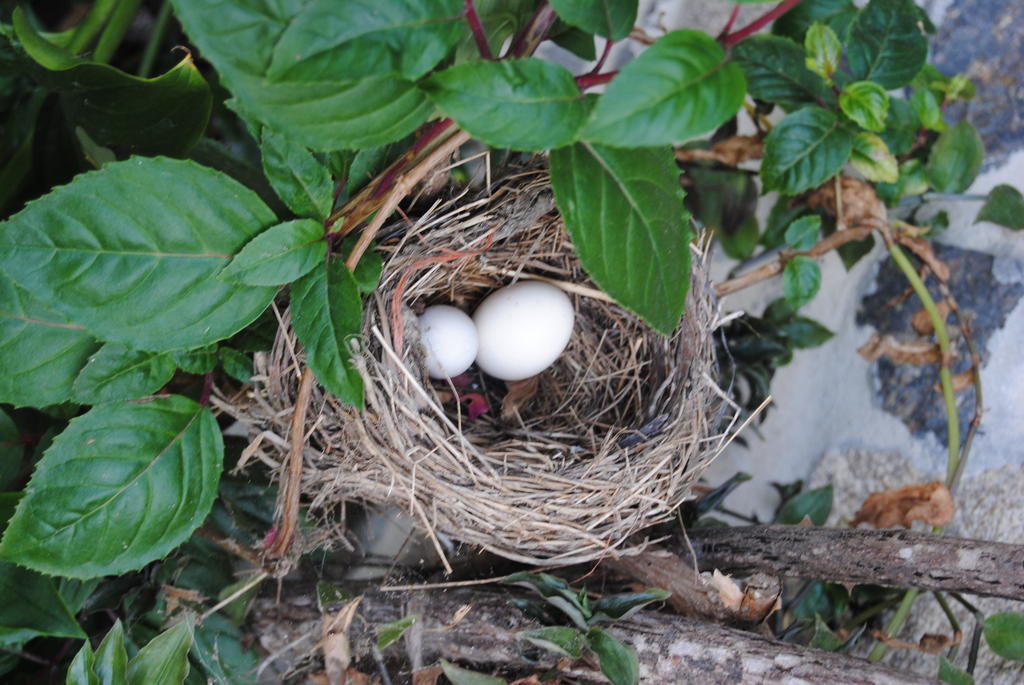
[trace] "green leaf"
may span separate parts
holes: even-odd
[[[324,221],[331,212],[334,196],[334,187],[327,169],[306,148],[264,128],[261,144],[261,157],[263,170],[278,196],[298,217],[311,217]]]
[[[275,286],[289,283],[303,276],[325,260],[327,252],[327,244],[324,238],[324,225],[312,219],[298,219],[279,224],[264,231],[248,242],[217,276],[219,280],[253,286]]]
[[[549,34],[550,40],[560,47],[586,61],[593,61],[597,59],[594,35],[577,28],[562,24],[562,30],[558,30],[558,23]]]
[[[787,37],[799,43],[803,43],[807,32],[816,21],[830,27],[841,39],[845,39],[848,27],[856,16],[858,10],[851,0],[802,0],[772,24],[772,33],[778,35]]]
[[[590,33],[600,35],[613,41],[618,41],[627,38],[636,22],[638,5],[637,0],[552,0],[551,5],[561,19]]]
[[[859,13],[851,26],[847,47],[847,59],[851,73],[858,80],[872,80],[887,90],[899,88],[909,83],[923,66],[927,57],[928,47],[927,39],[919,27],[920,14],[913,0],[871,0]]]
[[[209,410],[184,397],[170,396],[143,403],[114,403],[99,406],[72,421],[45,452],[0,543],[0,557],[43,572],[77,578],[87,578],[135,570],[164,555],[186,540],[208,513],[215,497],[223,459],[223,442],[217,422]]]
[[[802,205],[790,206],[791,198],[781,196],[775,203],[769,213],[764,231],[761,237],[761,242],[768,250],[785,245],[784,235],[786,230],[792,222],[807,212],[806,208]]]
[[[941,132],[948,128],[948,124],[944,121],[939,101],[931,91],[926,89],[914,90],[911,97],[910,104],[922,126],[930,130]]]
[[[814,525],[823,526],[832,510],[833,496],[832,484],[824,487],[803,492],[787,500],[777,514],[775,523],[783,525],[797,525],[807,516]]]
[[[1024,229],[1024,195],[1017,189],[1009,185],[1003,184],[994,187],[989,193],[983,206],[977,216],[975,222],[986,221],[998,224],[1014,230]]]
[[[274,288],[237,287],[212,278],[251,237],[276,221],[274,215],[253,192],[222,174],[187,161],[133,158],[80,176],[29,205],[0,226],[0,267],[13,281],[100,338],[154,351],[196,347],[230,336],[254,320],[265,309],[276,292]]]
[[[18,406],[42,407],[71,400],[73,382],[91,354],[101,345],[80,326],[71,323],[67,316],[48,307],[28,291],[17,286],[0,271],[0,369],[0,401]]]
[[[414,625],[418,618],[416,615],[410,615],[382,625],[377,627],[377,640],[376,644],[378,649],[383,649],[400,639],[408,629]]]
[[[218,350],[218,357],[225,371],[228,375],[242,383],[247,384],[251,383],[253,368],[253,360],[251,356],[233,348],[229,347],[223,347]]]
[[[886,121],[886,127],[879,135],[885,142],[889,150],[895,155],[903,155],[911,149],[916,139],[918,130],[921,126],[920,121],[911,104],[900,98],[890,98],[890,106]]]
[[[91,357],[74,382],[73,398],[76,403],[91,405],[114,401],[138,398],[154,393],[165,385],[173,376],[176,366],[173,357],[166,353],[157,354],[150,352],[135,350],[118,343],[108,343]]]
[[[761,174],[766,191],[776,190],[785,195],[795,195],[820,185],[840,171],[849,159],[853,143],[853,136],[843,128],[839,127],[835,115],[819,107],[807,107],[789,115],[773,129],[766,138]]]
[[[4,597],[0,605],[0,646],[16,645],[38,636],[64,637],[81,639],[86,637],[54,585],[50,578],[8,562],[0,561],[0,596]]]
[[[829,27],[819,22],[815,21],[808,29],[804,39],[804,45],[806,56],[805,62],[808,69],[831,83],[832,76],[838,68],[842,55],[842,45],[836,33]]]
[[[476,0],[474,5],[492,53],[499,56],[505,43],[521,29],[528,22],[536,11],[536,0]],[[470,31],[462,31],[462,36],[455,55],[455,64],[479,59],[480,54],[474,38]],[[562,32],[556,22],[549,35],[555,42]],[[591,35],[591,51],[593,52],[593,39]]]
[[[1006,612],[991,615],[986,618],[984,625],[984,636],[989,647],[997,654],[1005,658],[1020,661],[1024,660],[1024,613],[1016,612]]]
[[[716,231],[716,235],[720,241],[724,252],[728,257],[738,260],[745,260],[751,257],[758,243],[759,235],[759,227],[756,217],[751,217],[740,226],[734,233],[730,234],[723,230]]]
[[[727,61],[722,47],[703,32],[681,30],[668,33],[630,62],[608,86],[606,92],[600,97],[582,136],[587,141],[628,148],[678,143],[715,129],[734,115],[742,103],[746,89],[743,75],[737,64]]]
[[[186,620],[178,623],[154,638],[140,650],[128,665],[128,685],[180,685],[189,674],[188,654],[193,641],[193,628],[190,621]]]
[[[507,681],[501,678],[489,676],[458,667],[443,659],[440,659],[440,664],[445,676],[451,681],[452,685],[507,685]]]
[[[853,167],[863,175],[867,180],[874,182],[895,183],[899,177],[898,163],[894,155],[890,153],[884,141],[877,135],[866,132],[862,132],[855,135],[850,161]]]
[[[13,482],[20,474],[25,448],[25,443],[22,439],[18,428],[7,413],[0,408],[0,492],[10,489]],[[6,521],[0,513],[0,530]],[[0,512],[4,508],[0,504]]]
[[[790,259],[784,269],[782,276],[782,288],[784,298],[795,308],[801,307],[812,299],[820,288],[821,274],[820,268],[814,259],[810,257],[798,255]]]
[[[65,682],[66,685],[100,685],[99,677],[94,670],[95,656],[88,639],[85,639],[83,645],[72,660],[67,670]]]
[[[619,150],[586,143],[551,151],[550,159],[551,181],[557,203],[582,265],[597,284],[623,306],[639,315],[655,329],[667,336],[674,330],[684,309],[690,269],[689,241],[691,237],[673,155],[670,149],[643,149]]]
[[[351,600],[356,596],[344,589],[323,581],[318,581],[316,588],[318,609],[323,613],[327,612],[331,606],[345,603]]]
[[[438,63],[456,42],[463,25],[459,0],[348,2],[289,0],[269,5],[263,0],[237,0],[226,6],[202,0],[172,0],[177,18],[205,58],[211,62],[235,98],[234,106],[247,116],[301,144],[317,150],[355,149],[386,144],[408,135],[431,115],[432,105],[412,81]]]
[[[253,681],[259,662],[255,650],[243,647],[244,634],[225,617],[219,614],[213,614],[205,619],[202,624],[194,629],[192,648],[192,654],[210,682],[214,685],[242,685]]]
[[[592,628],[587,635],[587,643],[591,650],[597,655],[602,672],[613,685],[637,685],[639,681],[639,665],[636,651],[633,647],[625,645],[606,632],[598,628]]]
[[[821,230],[821,218],[816,215],[808,215],[793,221],[785,231],[785,243],[795,250],[802,251],[808,250],[816,244],[819,238]]]
[[[840,95],[839,101],[842,111],[851,119],[865,129],[878,132],[884,130],[889,106],[889,97],[883,88],[876,83],[869,81],[857,81],[846,85]]]
[[[119,618],[101,642],[95,653],[94,666],[95,672],[102,685],[128,685],[128,660],[124,642],[123,627]]]
[[[819,614],[815,614],[814,632],[809,643],[810,647],[832,652],[838,651],[842,647],[843,642],[828,626]]]
[[[128,154],[185,156],[205,131],[212,107],[212,96],[210,88],[189,56],[165,74],[152,79],[137,78],[108,65],[80,59],[48,41],[37,33],[19,7],[13,12],[12,21],[21,45],[33,61],[38,81],[59,94],[62,106],[70,122],[83,128],[95,143]]]
[[[212,371],[216,365],[217,361],[217,347],[214,345],[188,350],[179,350],[171,353],[174,360],[177,366],[187,373],[200,375]]]
[[[936,191],[946,193],[962,193],[968,189],[980,170],[984,155],[983,143],[976,129],[969,122],[961,121],[941,134],[931,150],[925,171],[928,181]]]
[[[473,136],[494,147],[538,151],[566,145],[574,141],[590,110],[590,101],[581,94],[568,70],[556,64],[535,58],[471,62],[455,66],[435,74],[422,83],[422,87],[437,106]]]
[[[361,334],[362,306],[357,283],[345,265],[335,258],[323,262],[293,284],[291,304],[293,325],[297,336],[307,353],[307,362],[321,384],[339,398],[357,407],[363,407],[363,381],[351,360],[354,353],[350,345]]]
[[[580,631],[573,628],[558,626],[552,626],[538,629],[521,631],[516,634],[517,639],[524,640],[538,647],[572,658],[580,658],[585,642],[584,636]]]
[[[804,349],[816,347],[822,345],[834,336],[831,331],[813,319],[801,316],[793,316],[790,320],[780,326],[779,330],[794,347]]]
[[[974,685],[974,678],[968,673],[954,666],[945,655],[939,655],[939,661],[938,680],[953,685]]]
[[[821,103],[832,106],[836,101],[835,94],[822,77],[807,68],[804,49],[789,39],[762,34],[749,37],[733,48],[733,55],[744,73],[751,97],[777,103],[789,111],[805,105]]]
[[[599,621],[613,621],[620,620],[632,615],[645,606],[655,602],[662,602],[668,599],[672,593],[661,589],[652,588],[643,591],[617,594],[600,598],[591,602],[590,607],[592,612],[591,623]]]
[[[566,615],[580,630],[587,630],[590,614],[581,604],[579,598],[563,579],[544,573],[532,573],[522,572],[508,576],[501,581],[505,584],[517,585],[535,590],[550,604]]]

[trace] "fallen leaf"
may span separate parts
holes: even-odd
[[[761,623],[781,606],[780,599],[782,591],[782,583],[777,577],[762,573],[756,573],[748,579],[744,586],[740,611],[744,618],[756,623]]]
[[[162,584],[161,588],[166,601],[166,614],[173,614],[181,605],[183,601],[199,604],[205,601],[205,597],[199,591],[181,588],[166,584]]]
[[[712,574],[711,581],[712,585],[717,589],[723,605],[729,610],[733,612],[739,612],[745,595],[738,585],[730,576],[726,575],[715,569]]]
[[[933,250],[931,241],[921,238],[916,238],[901,234],[897,234],[897,240],[909,249],[928,266],[939,280],[945,283],[950,279],[950,271],[948,265],[936,256]]]
[[[351,662],[351,648],[347,633],[362,598],[361,596],[347,602],[335,615],[325,614],[321,622],[321,640],[319,646],[324,654],[325,670],[329,685],[362,685],[360,680],[351,680],[348,673]]]
[[[501,417],[504,422],[511,422],[518,418],[521,410],[525,408],[533,397],[537,394],[540,376],[539,375],[518,381],[510,381],[506,383],[507,392],[502,401]]]
[[[916,312],[912,318],[911,324],[913,328],[919,335],[926,336],[931,334],[935,331],[930,318],[926,310],[922,309]],[[937,307],[941,320],[946,321],[947,317],[951,310],[949,303],[944,300],[937,303]]]
[[[438,679],[443,673],[443,669],[439,666],[430,666],[415,671],[412,675],[412,685],[436,685]]]
[[[892,637],[880,630],[873,630],[870,635],[891,648],[915,651],[930,654],[937,654],[949,647],[959,645],[962,641],[962,634],[959,630],[952,638],[939,634],[924,634],[918,643],[911,642]]]
[[[961,392],[974,386],[975,380],[974,369],[972,368],[960,373],[952,376],[952,385],[954,392]]]
[[[898,364],[924,364],[939,363],[942,359],[940,350],[937,344],[926,341],[903,342],[890,335],[881,335],[877,333],[873,333],[870,339],[858,349],[858,353],[865,359],[869,361],[877,361],[880,357],[885,357]]]
[[[728,166],[736,167],[743,162],[763,158],[763,141],[761,137],[740,135],[731,137],[714,144],[710,149],[676,150],[676,159],[681,162],[700,161],[716,161]]]
[[[922,521],[933,526],[945,526],[953,520],[955,507],[951,494],[943,483],[937,481],[928,483],[912,485],[870,494],[856,515],[851,525],[855,527],[861,523],[867,523],[877,528],[890,528],[898,525],[909,528],[914,521]]]
[[[885,226],[888,220],[885,204],[879,199],[872,186],[858,179],[842,176],[841,183],[843,224],[840,228],[864,226]],[[834,180],[830,180],[811,192],[805,199],[805,203],[810,209],[820,208],[833,216],[837,216],[835,184]]]

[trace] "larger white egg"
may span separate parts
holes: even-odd
[[[541,372],[553,363],[565,349],[572,335],[574,323],[574,308],[568,296],[557,287],[538,281],[522,281],[493,293],[480,304],[473,317],[478,332],[479,346],[476,362],[483,371],[502,380],[513,381],[529,378]]]
[[[425,367],[429,376],[438,379],[449,378],[465,372],[473,362],[478,352],[478,336],[476,326],[470,317],[455,307],[444,305],[436,305],[426,308],[419,318],[421,341],[425,354]]]

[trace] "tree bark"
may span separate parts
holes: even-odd
[[[700,569],[740,572],[759,571],[847,584],[870,584],[935,591],[954,591],[1024,601],[1024,546],[1020,545],[945,537],[903,530],[866,530],[834,529],[805,526],[745,526],[688,530]]]

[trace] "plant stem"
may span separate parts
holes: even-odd
[[[900,630],[908,617],[913,604],[920,592],[918,589],[911,589],[906,592],[902,599],[898,608],[889,623],[885,631],[887,635],[891,636]],[[882,642],[878,642],[871,651],[868,657],[869,661],[876,662],[880,660],[888,650],[888,646]]]
[[[949,622],[955,637],[958,633],[962,635],[962,630],[959,622],[945,598],[941,592],[934,592],[932,593]],[[950,648],[948,657],[951,661],[955,657],[958,647],[956,644]]]
[[[151,33],[144,50],[137,73],[140,78],[148,78],[152,71],[160,44],[163,39],[171,14],[172,7],[169,0],[164,0],[157,16]]]
[[[717,37],[716,40],[720,40],[727,36],[734,24],[738,16],[740,9],[740,4],[735,4],[726,24]]]
[[[72,54],[78,54],[88,49],[107,20],[112,11],[117,5],[118,0],[97,0],[89,11],[85,18],[75,29],[67,48]]]
[[[120,44],[138,10],[142,0],[122,0],[118,3],[100,37],[93,55],[93,60],[102,63],[108,63],[113,56]]]
[[[557,15],[548,2],[544,2],[514,39],[509,52],[513,57],[520,57],[532,54],[540,43],[545,39],[551,27],[557,19]]]
[[[785,0],[768,12],[747,26],[723,37],[719,41],[724,47],[729,48],[737,44],[760,30],[789,11],[802,1],[800,0]]]
[[[464,0],[465,12],[466,19],[474,38],[479,52],[482,58],[489,61],[493,61],[494,57],[487,40],[485,32],[474,4],[473,0]]]
[[[575,77],[576,84],[581,90],[608,82],[618,75],[619,71],[615,71],[598,74],[586,74]]]

